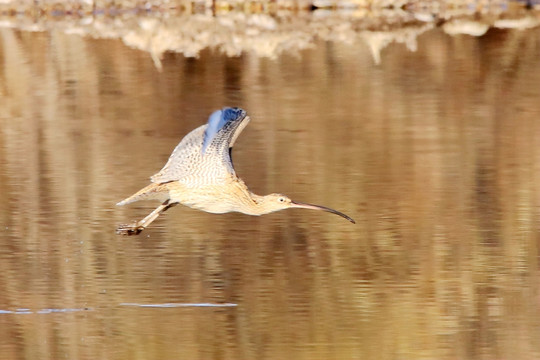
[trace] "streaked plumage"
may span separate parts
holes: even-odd
[[[116,204],[122,206],[136,201],[156,199],[163,203],[145,218],[132,224],[119,226],[116,233],[130,235],[140,233],[165,210],[180,203],[189,207],[212,213],[240,212],[250,215],[260,215],[288,208],[307,208],[328,211],[341,216],[354,223],[353,219],[338,211],[321,206],[294,202],[284,195],[276,194],[261,196],[252,193],[241,179],[235,173],[231,157],[231,150],[237,138],[250,120],[245,111],[238,108],[225,108],[210,115],[208,123],[197,128],[185,136],[173,151],[164,167],[156,174],[151,177],[151,184]]]

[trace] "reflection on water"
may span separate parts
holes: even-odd
[[[532,359],[540,357],[539,234],[540,199],[539,94],[540,30],[489,29],[482,37],[448,36],[441,27],[424,32],[415,53],[400,45],[387,47],[381,66],[374,65],[368,47],[318,41],[295,56],[283,54],[271,60],[247,54],[232,59],[210,50],[202,50],[199,59],[188,59],[178,54],[165,54],[160,73],[146,55],[115,40],[98,40],[60,33],[29,33],[5,28],[0,30],[0,310],[0,350],[3,358],[76,359],[212,359],[396,359]],[[300,201],[318,202],[342,210],[357,220],[356,226],[320,213],[289,210],[256,218],[240,214],[212,215],[180,206],[171,210],[138,238],[117,237],[116,224],[145,215],[155,204],[140,202],[129,208],[114,208],[115,203],[147,183],[146,177],[159,170],[176,144],[188,131],[205,122],[208,113],[227,104],[246,108],[253,119],[235,145],[235,168],[255,193],[283,192]]]
[[[87,308],[82,308],[80,309],[41,309],[37,310],[27,309],[17,309],[12,311],[10,310],[0,310],[0,314],[40,314],[61,313],[65,313],[92,310]]]
[[[212,49],[229,56],[239,56],[247,52],[254,56],[274,59],[283,54],[296,55],[301,51],[314,47],[317,41],[331,41],[336,44],[369,47],[375,63],[380,64],[382,51],[392,44],[403,44],[411,51],[417,51],[418,39],[422,34],[439,26],[449,35],[466,34],[472,36],[483,36],[489,28],[502,29],[532,29],[540,26],[540,12],[526,9],[521,3],[505,1],[482,4],[449,0],[440,2],[398,4],[394,1],[391,7],[384,1],[373,0],[369,2],[351,3],[341,0],[331,6],[342,7],[340,11],[316,10],[312,12],[278,10],[287,3],[271,2],[266,6],[250,8],[245,6],[240,8],[247,11],[229,11],[228,6],[211,9],[203,7],[199,13],[196,8],[186,9],[183,5],[176,8],[185,10],[178,13],[172,8],[140,13],[140,9],[130,9],[129,1],[124,9],[108,8],[100,9],[98,4],[87,3],[75,5],[76,9],[69,9],[69,4],[57,5],[51,14],[50,4],[29,3],[26,12],[9,8],[3,11],[0,3],[0,26],[31,31],[57,31],[96,38],[121,39],[126,45],[148,52],[151,56],[157,69],[162,70],[161,60],[165,52],[180,53],[187,57],[199,57],[205,49]],[[37,13],[44,15],[39,17],[21,15]],[[18,16],[6,16],[13,13]]]
[[[225,303],[218,304],[214,303],[176,303],[154,304],[149,304],[127,303],[122,303],[119,305],[124,306],[145,307],[156,308],[160,308],[183,307],[234,307],[239,304]]]

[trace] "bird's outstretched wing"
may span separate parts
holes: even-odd
[[[215,184],[235,174],[230,152],[237,138],[250,120],[245,111],[239,108],[225,108],[214,112],[209,118],[208,124],[199,127],[184,137],[171,154],[166,164],[158,173],[151,177],[151,181],[155,183],[162,183],[172,181],[181,181],[189,185]]]

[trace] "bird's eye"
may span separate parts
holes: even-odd
[[[281,197],[277,199],[279,200],[278,201],[282,203],[285,202],[285,198]]]

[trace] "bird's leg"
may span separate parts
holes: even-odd
[[[155,220],[161,213],[178,204],[179,203],[171,203],[167,200],[159,206],[143,219],[134,223],[130,224],[125,224],[119,225],[116,231],[117,234],[126,235],[137,235],[141,232]]]

